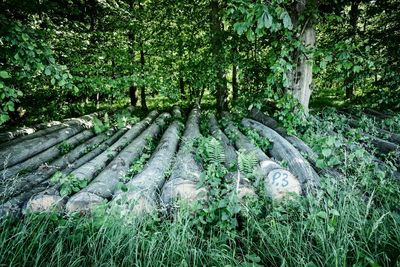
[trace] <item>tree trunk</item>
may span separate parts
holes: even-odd
[[[351,4],[351,8],[349,13],[350,17],[350,33],[355,43],[355,40],[357,36],[357,25],[359,14],[359,8],[360,0],[352,0]],[[346,89],[346,99],[350,99],[354,97],[354,81],[355,77],[354,72],[350,71],[349,76],[345,79],[344,86]]]
[[[188,201],[193,201],[197,199],[204,190],[200,189],[197,189],[197,183],[199,180],[202,169],[200,165],[196,161],[194,157],[193,140],[201,136],[199,126],[200,109],[196,106],[190,113],[186,125],[185,131],[176,157],[174,166],[173,166],[170,178],[165,184],[162,189],[161,198],[161,204],[168,208],[178,199],[182,199]]]
[[[54,185],[49,180],[45,180],[37,186],[30,192],[29,201],[26,203],[25,208],[31,211],[46,210],[46,204],[47,206],[47,210],[51,207],[55,200],[61,200],[58,196],[59,184]],[[71,164],[69,164],[64,168],[60,171],[62,175],[69,175],[73,171],[83,165],[97,156],[108,148],[126,132],[126,129],[122,129],[113,135],[108,139],[101,143],[94,149],[85,154]],[[85,150],[88,150],[89,146],[84,146]],[[21,199],[21,196],[19,196],[15,199]],[[49,198],[54,201],[48,201]],[[25,191],[24,193],[21,195],[25,195]],[[86,151],[82,152],[85,153]]]
[[[84,129],[83,126],[78,125],[73,127],[68,127],[55,132],[49,134],[43,137],[39,137],[21,142],[13,146],[4,148],[0,152],[0,166],[11,167],[45,150],[66,139],[80,132]]]
[[[140,89],[141,89],[141,106],[144,111],[147,111],[148,109],[146,101],[146,98],[145,85],[142,85]],[[142,69],[142,82],[144,82],[144,77],[145,59],[145,55],[143,50],[141,50],[140,53]]]
[[[305,154],[315,170],[324,174],[327,174],[333,177],[337,178],[341,177],[340,173],[336,170],[328,167],[321,169],[316,166],[316,162],[318,155],[305,143],[302,140],[295,136],[288,135],[285,129],[278,127],[278,123],[272,118],[266,115],[259,110],[255,108],[253,108],[250,113],[249,116],[253,119],[271,128],[288,141],[298,150],[302,153]]]
[[[170,118],[170,114],[166,113],[162,113],[153,124],[144,131],[119,153],[97,177],[86,187],[69,199],[66,204],[66,208],[67,212],[84,211],[90,211],[94,207],[104,201],[112,197],[117,188],[120,179],[128,173],[130,165],[139,158],[148,142],[148,138],[154,139],[161,133],[163,128],[166,124],[168,119]]]
[[[8,142],[0,144],[0,148],[1,150],[6,147],[10,147],[15,145],[21,142],[39,137],[42,137],[46,135],[63,129],[69,127],[67,126],[85,125],[89,127],[94,116],[98,116],[101,112],[98,112],[83,116],[77,118],[73,118],[65,119],[61,122],[55,121],[47,123],[43,123],[33,126],[29,128],[31,133],[19,137],[18,133],[22,130],[18,130],[11,132],[4,133],[4,135],[11,137]]]
[[[290,91],[294,97],[299,101],[303,108],[305,113],[308,114],[309,112],[309,100],[311,95],[312,71],[312,54],[305,55],[300,51],[296,51],[294,61],[296,65],[293,72],[290,74],[291,80]],[[312,17],[306,18],[304,26],[302,26],[302,31],[300,37],[302,41],[304,46],[308,48],[313,48],[315,44],[316,37],[314,28],[312,22]],[[295,15],[292,18],[294,26],[297,27],[299,22],[299,18],[305,15],[306,7],[311,6],[315,0],[297,0]]]
[[[62,157],[52,162],[48,165],[20,178],[17,183],[13,183],[13,187],[12,192],[7,192],[1,191],[2,199],[6,201],[11,197],[13,197],[12,203],[19,203],[21,207],[24,201],[25,201],[34,194],[38,193],[46,189],[50,184],[48,180],[53,174],[59,171],[66,175],[70,173],[74,169],[79,167],[105,150],[121,136],[125,131],[125,129],[121,129],[110,138],[107,135],[113,133],[113,131],[101,134],[92,138],[74,149]]]
[[[263,179],[265,190],[270,198],[278,200],[286,196],[288,193],[301,194],[301,187],[297,178],[288,171],[284,169],[278,164],[270,159],[261,149],[256,146],[234,126],[230,120],[224,130],[229,135],[234,136],[234,141],[235,145],[238,150],[244,150],[246,154],[254,154],[258,161],[258,172],[261,176],[256,180]],[[230,118],[229,114],[224,113],[224,118]]]
[[[294,147],[285,139],[275,131],[260,123],[250,119],[242,119],[242,125],[251,128],[255,130],[263,137],[268,139],[273,143],[273,147],[269,151],[272,156],[279,161],[283,160],[287,162],[289,170],[300,180],[303,189],[305,193],[310,193],[316,190],[320,185],[320,178],[313,168],[311,166],[307,160],[302,156],[298,150]]]
[[[142,172],[134,177],[126,185],[127,189],[126,193],[121,190],[117,191],[113,198],[113,204],[118,205],[118,209],[126,213],[134,212],[136,214],[148,213],[152,211],[156,210],[159,198],[156,192],[161,189],[165,181],[166,171],[170,165],[177,149],[179,141],[180,131],[182,125],[179,121],[174,121],[165,132],[151,158]]]
[[[225,158],[224,163],[225,167],[229,170],[233,165],[237,165],[237,152],[234,148],[229,139],[222,131],[218,126],[218,122],[212,113],[209,117],[209,124],[212,136],[221,142],[224,152]],[[246,175],[240,172],[239,168],[234,172],[229,172],[225,177],[228,183],[236,183],[235,188],[236,186],[236,193],[240,201],[246,196],[256,196],[255,191],[251,183],[246,177]]]
[[[53,146],[29,159],[26,160],[19,164],[13,166],[3,171],[2,175],[4,180],[5,179],[13,177],[17,177],[19,172],[24,172],[31,171],[37,168],[44,163],[48,162],[57,157],[61,154],[62,147],[59,146],[64,145],[72,148],[75,146],[92,137],[94,134],[92,130],[86,130],[73,136],[64,141],[57,145]]]
[[[135,37],[133,30],[130,30],[128,34],[128,39],[130,43],[131,57],[132,57],[131,64],[134,65],[135,63],[135,51],[134,47]],[[130,103],[132,107],[136,107],[137,101],[137,88],[135,84],[133,84],[129,87],[129,91]],[[132,10],[133,8],[133,1],[131,1],[131,5],[130,6]]]
[[[235,63],[234,63],[232,67],[232,98],[234,102],[237,101],[238,97],[238,90],[237,73],[237,67]]]
[[[143,120],[135,125],[125,133],[118,140],[107,146],[107,150],[102,152],[83,164],[79,168],[75,168],[72,172],[68,173],[76,178],[83,180],[91,181],[101,170],[105,168],[110,161],[125,147],[145,129],[153,120],[158,113],[156,112],[152,112]],[[64,207],[65,198],[61,197],[58,190],[61,185],[57,184],[39,194],[32,200],[28,206],[29,209],[33,211],[46,210],[55,205],[59,205],[59,209]]]
[[[216,92],[217,112],[220,113],[227,109],[226,101],[227,95],[227,84],[225,71],[224,66],[224,36],[222,20],[221,7],[218,0],[211,0],[211,21],[212,41],[211,39],[212,52],[214,60],[214,65],[216,76],[215,86]]]
[[[184,99],[182,100],[186,99],[185,92],[185,85],[184,81],[182,77],[180,77],[179,80],[179,85],[180,89],[181,99]]]
[[[131,85],[129,88],[130,103],[132,107],[136,107],[137,101],[138,100],[137,97],[137,87],[135,85]]]

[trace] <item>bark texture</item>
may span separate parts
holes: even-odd
[[[130,181],[126,185],[127,189],[126,193],[120,190],[116,192],[113,198],[113,203],[121,207],[123,212],[132,212],[136,214],[148,213],[156,210],[159,197],[157,191],[161,189],[165,181],[166,172],[168,169],[172,161],[178,146],[180,133],[182,126],[180,122],[174,121],[165,132],[151,158],[142,172],[137,175]]]
[[[316,162],[318,156],[307,144],[297,137],[295,136],[288,135],[285,129],[279,127],[277,122],[272,118],[266,115],[258,109],[254,108],[250,111],[250,117],[255,120],[273,129],[274,130],[288,141],[300,152],[307,157],[307,158],[312,165],[312,167],[320,173],[329,175],[333,177],[339,178],[343,176],[336,170],[332,168],[327,167],[322,169],[317,167]]]
[[[85,129],[81,126],[77,126],[73,127],[68,127],[59,131],[51,133],[45,136],[27,140],[10,147],[4,148],[0,151],[0,166],[10,167],[15,165],[51,147],[72,136]]]
[[[260,178],[264,183],[264,187],[268,196],[274,199],[278,200],[286,196],[290,193],[295,194],[301,194],[301,187],[300,183],[296,177],[288,171],[283,168],[278,164],[270,159],[261,149],[251,143],[249,139],[245,136],[234,126],[232,122],[229,122],[228,126],[224,130],[227,134],[233,138],[235,145],[238,150],[243,150],[247,153],[254,153],[258,161],[258,171]],[[226,117],[230,116],[224,115]]]
[[[33,132],[31,134],[20,136],[2,144],[0,144],[0,149],[12,146],[26,140],[44,136],[50,133],[67,128],[69,126],[83,125],[87,128],[91,127],[91,122],[94,116],[96,116],[102,112],[97,112],[99,113],[94,113],[87,115],[82,116],[78,118],[74,118],[66,119],[61,122],[55,121],[48,123],[41,123],[36,126],[32,127]]]
[[[298,150],[285,139],[276,132],[270,128],[256,121],[249,119],[243,119],[242,123],[245,127],[249,127],[254,129],[262,136],[273,142],[273,146],[270,150],[270,154],[277,160],[283,160],[287,162],[289,170],[300,180],[303,189],[305,193],[310,193],[319,187],[320,183],[320,178],[314,170],[306,159],[302,156]]]
[[[35,190],[36,193],[29,200],[25,206],[25,210],[30,212],[34,212],[46,210],[56,207],[60,210],[64,207],[65,201],[66,199],[62,198],[59,192],[60,187],[59,183],[55,184],[51,184],[49,180],[46,180],[37,187],[42,189],[39,191]],[[126,131],[126,129],[121,129],[115,134],[90,152],[85,154],[77,160],[72,164],[70,164],[60,171],[64,175],[69,175],[75,170],[87,163],[103,152],[118,140]]]
[[[24,203],[26,203],[32,196],[39,197],[35,195],[43,196],[53,189],[48,179],[57,171],[61,171],[62,174],[67,175],[74,169],[79,167],[99,154],[107,148],[120,137],[127,129],[121,129],[109,138],[107,137],[105,133],[94,137],[86,142],[77,147],[66,155],[55,161],[44,169],[31,174],[26,177],[25,182],[21,187],[18,194],[1,205],[0,206],[0,216],[10,214],[17,215],[21,214],[21,209]],[[31,206],[30,202],[25,206]],[[95,147],[94,150],[90,148]]]
[[[25,192],[29,192],[32,188],[41,183],[45,183],[49,185],[48,179],[55,173],[58,171],[65,173],[69,173],[69,172],[83,164],[103,151],[123,133],[123,131],[119,131],[110,138],[107,133],[100,134],[85,142],[69,152],[65,155],[47,164],[44,164],[35,171],[26,175],[10,181],[10,185],[3,188],[13,189],[8,192],[0,191],[0,193],[4,195],[6,199],[13,197]],[[113,130],[108,133],[111,134]]]
[[[179,150],[177,154],[170,178],[164,185],[162,189],[161,200],[161,204],[168,208],[171,204],[178,199],[189,200],[187,201],[195,200],[203,190],[195,188],[199,179],[202,169],[200,165],[195,160],[193,152],[193,141],[197,138],[201,136],[199,128],[199,123],[200,109],[196,106],[190,113],[187,121],[185,130]]]
[[[130,166],[135,160],[139,158],[148,142],[148,138],[154,138],[159,135],[170,117],[169,113],[162,113],[153,124],[144,131],[119,153],[117,157],[113,159],[107,167],[86,187],[69,199],[66,205],[67,212],[84,211],[89,211],[101,202],[112,197],[113,193],[114,193],[121,178],[127,174]]]
[[[6,179],[17,175],[21,171],[31,171],[37,168],[42,164],[56,158],[61,154],[59,144],[49,148],[46,150],[38,154],[33,157],[26,160],[19,164],[13,166],[3,171],[2,176]],[[69,138],[61,143],[73,148],[80,143],[92,137],[94,134],[92,130],[86,130],[82,132]]]
[[[221,142],[224,150],[225,158],[224,164],[228,170],[234,165],[238,166],[237,165],[237,152],[231,143],[229,139],[222,131],[219,127],[216,119],[213,113],[209,117],[209,124],[212,136]],[[240,172],[239,168],[237,168],[237,171],[228,173],[225,178],[228,182],[232,183],[236,183],[235,188],[236,186],[237,195],[240,201],[247,196],[256,196],[255,191],[250,182],[243,173]]]
[[[312,54],[305,55],[302,51],[297,51],[295,57],[295,61],[297,65],[291,75],[291,92],[295,98],[299,101],[303,108],[307,115],[309,111],[308,105],[311,94],[312,72]],[[306,18],[300,34],[300,39],[305,47],[309,48],[313,48],[315,44],[316,36],[314,28],[312,22],[312,18],[310,17]],[[306,16],[306,8],[315,1],[313,0],[297,0],[296,3],[296,8],[295,14],[292,18],[294,26],[297,27],[300,18]]]
[[[90,181],[103,169],[104,169],[111,160],[116,157],[116,155],[144,130],[144,129],[148,127],[155,118],[159,112],[153,111],[146,118],[140,122],[136,124],[124,134],[124,135],[105,151],[99,155],[77,169],[72,172],[71,174],[80,179],[84,179]]]

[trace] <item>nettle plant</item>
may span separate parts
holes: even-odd
[[[79,178],[71,174],[70,175],[66,175],[61,172],[57,172],[51,177],[50,181],[52,184],[57,185],[57,184],[60,186],[59,189],[60,194],[62,197],[70,195],[70,194],[79,192],[81,189],[86,187],[88,183],[87,180],[83,179],[79,179]]]

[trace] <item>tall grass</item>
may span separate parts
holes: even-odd
[[[237,218],[239,223],[235,229],[224,229],[207,225],[194,219],[193,206],[185,206],[178,210],[173,217],[164,217],[162,213],[139,217],[121,217],[117,211],[105,206],[100,207],[92,216],[75,215],[70,217],[63,217],[53,213],[28,215],[23,219],[8,218],[0,222],[0,266],[187,266],[400,266],[400,217],[399,213],[400,185],[393,177],[383,176],[372,167],[370,159],[361,160],[366,154],[356,151],[360,149],[340,151],[344,146],[337,146],[335,153],[343,157],[338,168],[344,173],[343,177],[322,177],[321,190],[313,196],[300,197],[278,203],[262,197],[262,189],[258,192],[260,197],[246,202]],[[312,143],[323,134],[316,129],[323,126],[318,125],[303,137]],[[314,145],[324,145],[315,141]]]

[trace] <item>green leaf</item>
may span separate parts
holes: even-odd
[[[328,217],[327,213],[323,211],[321,211],[317,213],[317,216],[323,219],[327,219]]]
[[[291,30],[293,29],[293,25],[290,17],[287,11],[285,11],[280,15],[282,16],[280,16],[283,21],[284,28]]]
[[[264,26],[267,28],[271,28],[273,22],[273,18],[272,17],[268,12],[264,12],[263,17]]]
[[[331,154],[332,156],[332,150],[330,148],[326,148],[322,150],[322,155],[326,158],[330,156]]]
[[[49,76],[51,75],[51,69],[48,67],[46,67],[45,72],[46,75]]]
[[[10,78],[10,76],[8,72],[6,71],[0,71],[0,77],[4,79],[6,79]]]

